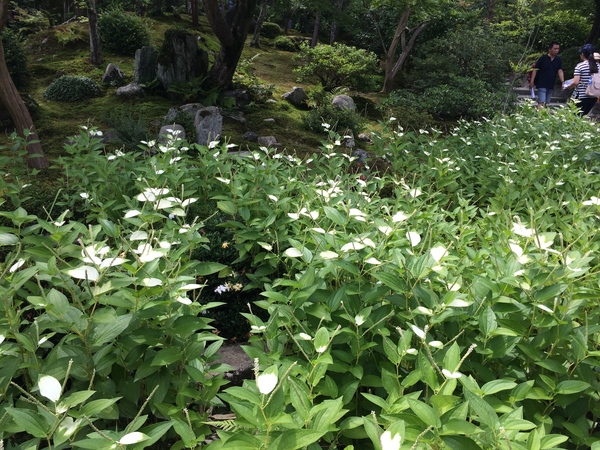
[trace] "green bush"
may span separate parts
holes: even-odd
[[[108,125],[114,129],[118,139],[118,143],[123,145],[129,150],[136,150],[141,141],[148,141],[150,138],[149,126],[148,122],[139,111],[134,110],[131,106],[124,106],[113,109],[104,114],[103,119]]]
[[[141,18],[135,15],[129,14],[119,9],[111,9],[101,14],[98,22],[99,28],[99,32],[102,44],[107,51],[117,54],[127,56],[132,56],[137,49],[150,44],[150,35],[147,26]]]
[[[282,31],[280,26],[278,24],[270,22],[264,22],[261,28],[260,33],[261,36],[270,39],[276,38],[277,36],[281,35]]]
[[[61,76],[61,77],[52,82],[51,84],[44,93],[44,97],[48,100],[66,102],[72,102],[100,96],[101,94],[100,88],[96,82],[89,78],[84,76]]]
[[[387,119],[394,117],[399,125],[403,128],[411,130],[426,129],[435,123],[432,115],[423,109],[422,104],[419,98],[414,92],[407,90],[395,90],[382,100],[380,104],[377,108]]]
[[[587,16],[582,15],[581,11],[570,10],[566,11],[557,11],[547,14],[542,14],[537,22],[538,26],[538,32],[536,42],[537,46],[537,50],[545,52],[550,42],[554,41],[559,42],[563,49],[571,47],[578,47],[585,43],[591,28],[591,22],[589,22]]]
[[[293,58],[302,61],[302,65],[295,70],[299,75],[299,81],[304,81],[315,77],[323,87],[327,90],[342,86],[354,87],[365,90],[372,87],[372,75],[376,72],[378,65],[377,56],[373,53],[338,43],[331,45],[318,45],[312,48],[305,43],[301,45],[301,53]]]
[[[274,43],[275,47],[281,50],[285,51],[294,52],[298,51],[298,47],[296,43],[290,38],[286,36],[279,36],[275,39]]]
[[[1,38],[3,43],[6,63],[7,67],[13,81],[17,88],[23,87],[27,84],[29,77],[27,60],[27,56],[22,41],[16,33],[6,27],[1,34]]]
[[[350,129],[356,136],[364,127],[364,119],[355,111],[337,107],[329,104],[324,104],[312,109],[307,113],[302,116],[302,120],[305,127],[309,130],[317,132],[322,132],[324,123],[329,125],[331,130],[335,130],[341,134],[345,134]]]

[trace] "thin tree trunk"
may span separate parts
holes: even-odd
[[[195,28],[197,28],[199,24],[198,2],[200,0],[191,0],[191,6],[192,26]]]
[[[39,169],[48,168],[48,161],[44,154],[43,150],[30,115],[13,82],[6,65],[4,49],[2,40],[0,37],[0,102],[4,104],[10,115],[16,127],[17,133],[26,140],[27,144],[28,163],[29,167]],[[8,11],[8,0],[0,0],[0,32],[4,25]],[[24,130],[29,130],[28,135]]]
[[[98,29],[98,16],[97,14],[95,0],[87,0],[87,10],[89,26],[90,40],[90,60],[92,65],[99,66],[103,61],[100,39]]]
[[[595,12],[593,25],[589,35],[585,43],[590,43],[594,44],[600,37],[600,0],[595,0]]]
[[[320,31],[321,17],[321,13],[320,11],[316,13],[315,20],[313,31],[313,35],[312,37],[310,47],[311,45],[311,48],[317,47],[316,46],[318,42],[318,38]]]
[[[260,13],[256,23],[254,34],[250,45],[251,47],[260,48],[260,34],[266,15],[268,0],[262,0]]]

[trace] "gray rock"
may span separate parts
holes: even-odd
[[[279,145],[276,138],[273,136],[260,136],[262,137],[258,137],[257,142],[261,145],[266,147],[270,147]]]
[[[231,98],[235,99],[236,106],[241,107],[247,106],[251,102],[250,96],[247,90],[229,90],[223,92],[222,97],[227,98]]]
[[[360,149],[357,148],[352,154],[352,156],[356,158],[355,163],[360,164],[364,166],[370,158],[368,153],[364,150]]]
[[[186,132],[184,127],[179,124],[174,123],[169,125],[165,125],[160,129],[158,137],[158,144],[165,144],[169,141],[186,140]]]
[[[155,79],[157,74],[158,54],[157,50],[149,46],[145,46],[140,49],[136,50],[134,62],[134,82],[143,84],[151,82]]]
[[[116,96],[127,98],[141,98],[145,97],[145,92],[139,84],[135,83],[131,83],[127,85],[118,88],[116,92]]]
[[[334,97],[332,101],[332,105],[336,107],[343,108],[341,109],[355,110],[355,105],[353,100],[350,96],[342,94],[343,95],[338,95]]]
[[[163,123],[173,123],[176,119],[178,115],[183,113],[187,114],[192,121],[195,120],[196,115],[199,110],[206,107],[200,103],[190,103],[178,107],[174,107],[170,108],[167,114],[163,119]]]
[[[286,93],[282,95],[282,98],[290,103],[295,106],[305,106],[308,99],[308,96],[304,89],[300,87],[293,87],[292,91]]]
[[[222,111],[223,118],[244,125],[246,124],[246,119],[242,111],[234,111],[228,112]]]
[[[219,138],[222,132],[222,126],[223,118],[218,108],[213,106],[198,110],[194,122],[196,130],[196,143],[202,145],[206,145],[210,142]]]
[[[207,52],[198,48],[196,36],[183,32],[172,34],[170,43],[166,43],[163,47],[169,49],[167,60],[159,62],[157,72],[157,77],[165,89],[168,89],[171,84],[175,82],[185,82],[202,76],[206,74],[208,69],[208,56]]]
[[[102,78],[102,83],[109,84],[113,83],[117,85],[122,85],[124,81],[124,75],[120,68],[115,64],[111,63],[107,65],[107,66],[104,74]]]
[[[355,146],[355,140],[353,134],[351,130],[348,130],[347,134],[343,137],[343,143],[346,147],[350,148],[354,148]]]
[[[370,144],[373,144],[373,140],[370,134],[366,133],[361,133],[356,137],[360,140],[364,142],[366,142]]]
[[[253,132],[247,132],[242,135],[242,139],[247,140],[251,142],[257,142],[259,137],[258,134],[257,134]]]

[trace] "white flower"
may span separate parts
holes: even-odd
[[[582,204],[585,205],[596,205],[600,206],[600,198],[593,196],[592,196],[590,200],[585,201],[584,200]]]
[[[130,218],[135,217],[141,214],[141,212],[137,210],[130,210],[125,214],[124,218]]]
[[[367,259],[366,258],[365,263],[373,265],[380,265],[382,264],[381,261],[380,261],[373,257],[371,257]]]
[[[424,339],[426,335],[425,331],[422,330],[415,325],[411,324],[408,326],[410,326],[412,330],[419,338]]]
[[[433,311],[430,309],[423,306],[418,306],[416,309],[416,311],[418,311],[423,314],[428,315],[433,315]]]
[[[374,248],[376,247],[375,243],[369,238],[363,238],[358,240],[360,241],[360,242],[367,246]]]
[[[272,195],[268,195],[268,198],[272,200],[274,202],[278,202],[278,198],[276,196]]]
[[[193,302],[187,297],[183,296],[177,296],[175,299],[176,301],[185,305],[189,305]]]
[[[460,378],[462,375],[462,373],[458,372],[459,371],[453,372],[448,371],[450,370],[444,369],[442,371],[443,375],[447,378],[454,379]]]
[[[312,337],[309,335],[305,333],[299,333],[298,337],[299,339],[308,341],[312,340]]]
[[[362,326],[360,325],[364,324],[365,320],[364,316],[360,315],[356,315],[354,319],[355,323],[358,326]]]
[[[267,394],[271,393],[276,386],[278,382],[278,378],[276,374],[272,373],[263,373],[257,377],[256,382],[258,388],[261,394],[267,395]]]
[[[295,248],[291,247],[284,251],[284,255],[285,255],[291,258],[300,257],[303,255],[301,251]]]
[[[407,349],[405,353],[411,355],[416,355],[418,354],[418,350],[413,348],[408,348],[410,349]]]
[[[414,231],[410,231],[406,233],[407,240],[408,239],[411,246],[414,247],[420,243],[421,239],[421,237],[418,232]]]
[[[97,269],[93,267],[89,266],[82,266],[75,269],[68,270],[67,273],[74,278],[92,281],[96,281],[99,277],[99,273]]]
[[[90,197],[88,193],[84,192],[83,192],[79,194],[81,198],[85,199],[89,199]]]
[[[338,258],[339,255],[336,253],[332,251],[324,251],[320,253],[320,256],[324,259],[333,259]]]
[[[441,349],[445,346],[444,345],[441,341],[431,341],[430,343],[429,341],[429,346],[436,348]]]
[[[125,435],[117,442],[122,445],[134,444],[144,440],[148,438],[147,437],[146,435],[140,432],[133,432]]]
[[[534,305],[536,306],[540,309],[544,311],[549,313],[553,313],[552,309],[551,309],[546,306],[542,304],[538,304]]]
[[[38,383],[38,387],[41,395],[46,398],[54,402],[59,400],[62,388],[60,382],[55,378],[48,375],[40,377]]]
[[[349,212],[349,216],[354,217],[362,216],[366,216],[366,214],[359,210],[355,208],[351,208]]]
[[[219,285],[214,291],[216,293],[221,294],[228,291],[228,286],[224,284],[223,285]]]
[[[462,299],[457,298],[447,305],[450,307],[467,307],[471,305],[472,304]]]
[[[512,231],[516,234],[525,237],[532,237],[534,234],[534,230],[532,229],[527,228],[521,224],[519,223],[513,223],[513,226]]]
[[[155,278],[144,278],[142,281],[142,285],[143,285],[147,287],[151,287],[158,286],[162,285],[162,280]]]
[[[415,198],[421,195],[422,191],[420,189],[416,188],[409,191],[409,195],[414,198]]]
[[[381,435],[380,440],[382,450],[400,450],[401,438],[400,434],[395,434],[392,436],[391,432],[388,430]]]
[[[351,250],[360,250],[366,247],[365,246],[365,245],[361,243],[357,242],[352,242],[344,245],[341,249],[342,252],[347,252]]]
[[[154,250],[150,244],[145,243],[139,245],[137,250],[133,251],[138,254],[141,262],[149,262],[154,260],[163,256],[163,253]]]
[[[378,230],[384,234],[387,235],[392,234],[390,233],[394,230],[391,227],[387,226],[382,226],[378,227]]]
[[[12,265],[9,270],[10,273],[13,273],[19,269],[25,262],[25,260],[21,258],[17,261],[17,262]]]
[[[225,184],[230,184],[231,180],[220,177],[216,177],[217,180]]]
[[[326,351],[327,350],[327,346],[322,346],[315,348],[315,351],[318,353],[322,353]]]
[[[0,334],[0,345],[3,341],[4,343],[5,337],[5,336]]]
[[[144,231],[140,230],[136,230],[138,231],[133,232],[130,237],[130,241],[142,240],[146,240],[148,237],[148,233]]]
[[[439,245],[430,249],[430,253],[432,257],[436,263],[440,261],[443,257],[447,255],[448,251],[445,247]]]
[[[395,223],[405,221],[408,217],[406,214],[400,211],[401,212],[397,212],[392,218],[392,221]]]

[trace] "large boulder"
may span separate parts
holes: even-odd
[[[343,95],[336,95],[332,100],[332,105],[336,107],[353,111],[354,109],[355,111],[355,105],[354,101],[350,96],[342,94]]]
[[[199,49],[196,36],[181,30],[168,30],[165,34],[165,39],[158,60],[157,76],[163,87],[167,89],[175,82],[186,82],[204,76],[208,70],[208,52]]]
[[[137,98],[141,98],[145,97],[145,92],[139,84],[135,83],[131,83],[127,85],[118,88],[116,92],[117,96],[130,99]]]
[[[102,83],[109,84],[122,85],[124,81],[124,75],[120,68],[114,63],[107,64],[107,66],[104,74],[102,78]]]
[[[145,46],[140,49],[136,50],[134,62],[134,82],[144,84],[153,81],[156,77],[157,73],[158,55],[158,51],[150,46]]]
[[[282,95],[282,98],[297,107],[301,106],[305,106],[308,99],[308,96],[305,90],[301,87],[293,87],[292,91],[286,93]]]
[[[197,112],[194,124],[196,131],[196,143],[202,145],[206,145],[210,142],[219,138],[222,132],[222,128],[223,118],[218,108],[213,106],[201,109]]]

